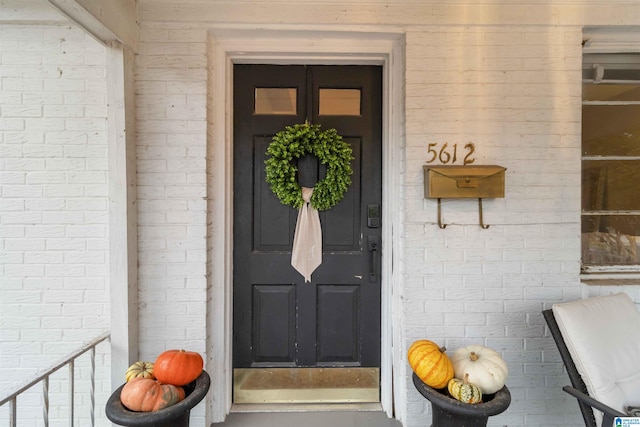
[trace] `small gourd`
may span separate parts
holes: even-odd
[[[155,379],[153,371],[154,369],[154,365],[152,362],[138,361],[131,365],[127,370],[125,374],[125,378],[127,382],[134,378],[140,378]]]
[[[413,343],[408,351],[408,360],[411,367],[417,376],[427,385],[437,389],[441,389],[446,387],[450,379],[454,377],[454,372],[452,364],[448,356],[445,352],[445,347],[440,347],[432,341],[426,340],[418,340]]]
[[[464,379],[452,378],[449,382],[447,387],[450,395],[457,400],[469,404],[476,404],[482,402],[482,393],[478,386],[469,382],[467,374]]]

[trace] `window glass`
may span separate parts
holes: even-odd
[[[603,81],[634,81],[637,85],[640,81],[640,68],[637,54],[613,53],[602,53],[598,54],[587,54],[583,56],[583,78],[598,82]]]
[[[583,64],[586,76],[597,67],[599,77],[587,77],[583,84],[582,135],[582,270],[589,272],[591,267],[601,268],[606,267],[609,272],[629,271],[629,266],[634,266],[633,271],[640,272],[640,184],[640,90],[640,55],[593,56],[586,55]],[[621,68],[624,72],[617,73]]]
[[[608,210],[606,211],[640,210],[640,203],[638,179],[640,179],[640,160],[619,161],[615,160],[604,160],[602,161],[583,161],[582,182],[582,201],[583,211],[590,212]]]
[[[361,91],[358,89],[319,89],[319,115],[336,115],[359,116],[361,113]]]
[[[255,88],[255,98],[254,113],[260,115],[293,115],[297,114],[297,88],[259,88]]]
[[[617,265],[635,265],[640,264],[639,254],[640,250],[638,246],[640,242],[640,215],[583,215],[582,224],[582,264],[588,266]]]
[[[640,156],[640,105],[630,105],[619,104],[615,105],[583,105],[582,116],[582,140],[583,156]]]
[[[640,101],[640,85],[630,84],[585,84],[583,87],[583,100],[588,101]]]

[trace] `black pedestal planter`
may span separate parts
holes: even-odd
[[[483,427],[487,425],[489,416],[500,414],[506,410],[510,404],[511,400],[511,396],[507,387],[505,386],[493,395],[483,396],[487,401],[477,404],[470,404],[464,403],[452,398],[446,394],[446,389],[440,391],[425,384],[413,373],[413,382],[417,390],[427,399],[431,402],[433,415],[432,420],[432,427]]]
[[[128,410],[121,402],[120,397],[120,393],[124,384],[115,391],[110,397],[107,402],[105,411],[109,420],[118,425],[123,426],[156,427],[189,427],[189,422],[190,410],[198,404],[204,397],[207,393],[210,385],[210,377],[204,370],[199,377],[193,382],[184,386],[186,397],[182,401],[167,408],[151,412],[136,412]]]

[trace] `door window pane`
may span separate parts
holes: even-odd
[[[361,113],[361,91],[358,89],[319,89],[319,115],[328,115],[359,116]]]
[[[254,112],[258,115],[293,115],[297,114],[297,88],[263,88],[257,87],[255,90],[255,99]]]

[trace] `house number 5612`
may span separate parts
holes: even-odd
[[[430,156],[426,163],[431,163],[438,160],[443,164],[455,164],[458,160],[458,143],[449,146],[448,142],[441,145],[437,143],[428,143],[428,153]],[[475,151],[475,145],[470,142],[464,145],[465,154],[462,160],[463,165],[472,164],[475,160],[473,154]]]

